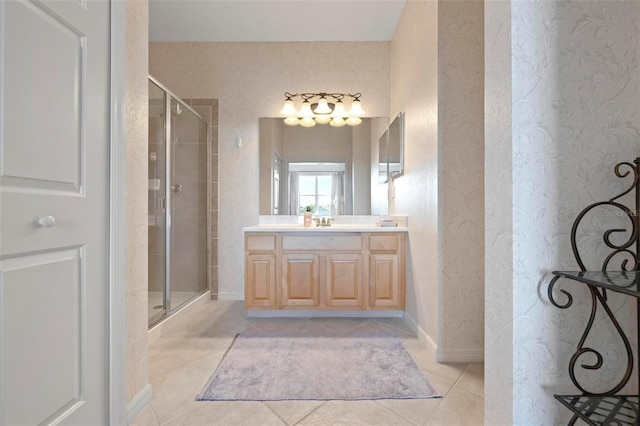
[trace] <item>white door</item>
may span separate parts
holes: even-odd
[[[69,424],[96,425],[109,423],[109,207],[110,31],[109,2],[105,0],[63,0],[27,1],[2,0],[0,6],[0,248],[0,425]]]

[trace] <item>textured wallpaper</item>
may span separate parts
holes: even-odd
[[[405,114],[405,154],[404,175],[392,181],[396,196],[390,200],[390,214],[407,215],[409,228],[407,258],[407,314],[434,343],[438,340],[438,212],[437,208],[438,172],[438,136],[437,132],[438,96],[437,78],[438,68],[437,58],[438,46],[438,2],[427,2],[413,1],[406,4],[391,45],[391,110],[393,117],[402,110]]]
[[[390,204],[392,213],[409,215],[408,314],[437,347],[437,358],[443,361],[482,360],[484,350],[483,307],[484,293],[484,247],[483,126],[483,3],[478,1],[446,2],[408,2],[393,40],[391,52],[391,96],[392,114],[405,111],[405,174],[393,182],[395,195]]]
[[[440,1],[438,8],[438,246],[440,277],[439,287],[438,344],[438,359],[455,360],[483,360],[484,356],[484,177],[484,107],[483,1]]]
[[[512,293],[513,277],[513,199],[511,109],[511,79],[504,76],[511,76],[511,4],[506,1],[485,1],[485,7],[485,173],[485,373],[485,389],[484,420],[486,425],[510,425],[513,421],[513,369],[512,343],[513,335],[513,297]]]
[[[126,127],[126,279],[126,301],[127,401],[131,402],[148,384],[148,362],[147,337],[148,319],[147,315],[148,303],[148,267],[148,207],[147,203],[148,193],[148,67],[147,63],[148,41],[148,2],[144,0],[127,1],[126,44],[126,94],[125,105]]]
[[[335,43],[150,43],[149,72],[182,98],[213,98],[219,100],[219,265],[219,299],[243,299],[243,227],[257,224],[258,217],[258,117],[277,117],[284,101],[284,92],[361,92],[363,107],[368,117],[389,117],[389,43]]]
[[[521,425],[566,423],[571,414],[552,398],[553,393],[575,393],[567,373],[569,361],[584,328],[591,304],[584,287],[569,282],[561,285],[574,296],[574,306],[564,311],[550,305],[545,294],[553,269],[576,269],[569,243],[569,235],[573,219],[587,204],[614,196],[623,189],[625,182],[613,175],[613,166],[620,161],[631,161],[640,154],[640,3],[633,1],[520,1],[512,3],[508,29],[511,33],[512,177],[512,234],[503,234],[509,227],[501,227],[495,237],[508,239],[513,246],[512,279],[495,273],[504,257],[493,257],[487,249],[487,268],[497,280],[488,282],[487,295],[500,292],[512,292],[512,307],[487,301],[487,327],[495,327],[488,339],[495,340],[498,333],[512,329],[512,354],[490,351],[488,365],[513,362],[512,388],[503,388],[501,396],[491,396],[487,402],[487,410],[502,410],[501,397],[513,394],[513,424]],[[622,344],[606,318],[599,316],[587,343],[604,354],[604,365],[596,372],[578,374],[581,383],[601,388],[620,378],[626,361]],[[579,246],[588,252],[590,269],[600,267],[593,261],[604,253],[601,241],[602,231],[618,225],[618,218],[602,210],[590,216],[579,234]],[[609,293],[610,305],[627,331],[635,331],[635,310],[627,298]],[[486,392],[499,390],[509,382],[500,375],[487,375]],[[491,19],[486,25],[498,24],[497,28],[487,28],[486,34],[505,39],[501,19]],[[497,180],[499,171],[487,169],[487,182]],[[500,65],[504,79],[505,63],[492,63],[487,56],[487,68]],[[495,219],[499,212],[489,206],[487,198],[487,215]],[[493,121],[488,117],[501,111],[497,108],[487,114],[488,130]],[[494,143],[487,138],[487,147]]]

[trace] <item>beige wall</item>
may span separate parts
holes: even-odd
[[[484,33],[483,4],[482,0],[460,1],[440,0],[438,8],[438,234],[439,245],[438,350],[438,359],[457,360],[482,360],[484,353],[484,78]]]
[[[390,214],[409,215],[409,231],[407,259],[407,313],[433,342],[437,342],[438,306],[437,302],[438,292],[438,144],[437,124],[438,104],[438,2],[432,1],[407,1],[391,46],[391,117],[401,111],[405,112],[405,154],[404,175],[393,181],[396,197],[390,200]]]
[[[390,201],[390,213],[409,215],[408,315],[420,328],[421,333],[437,347],[437,360],[446,361],[483,360],[484,247],[483,128],[483,9],[481,1],[438,2],[416,1],[407,3],[391,46],[391,113],[405,112],[405,174],[392,182],[394,197]]]
[[[125,109],[126,125],[126,259],[126,336],[127,402],[131,402],[148,384],[147,317],[147,305],[148,223],[148,181],[148,78],[148,1],[144,0],[127,1]]]
[[[512,178],[513,156],[511,126],[512,119],[511,104],[512,95],[511,80],[504,77],[511,75],[511,29],[510,20],[511,6],[509,1],[486,1],[485,6],[485,150],[485,261],[485,370],[492,373],[485,377],[485,425],[509,425],[513,423],[513,355],[512,347],[513,337],[513,297],[511,289],[513,272],[513,189]]]
[[[389,43],[372,42],[367,43],[150,43],[149,72],[183,98],[217,98],[219,102],[219,154],[220,158],[219,219],[219,298],[224,299],[243,299],[243,273],[244,275],[242,227],[258,223],[258,117],[278,116],[284,100],[284,91],[362,92],[362,104],[368,116],[389,116]],[[241,146],[236,145],[239,137],[243,140]]]

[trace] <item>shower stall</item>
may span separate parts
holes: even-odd
[[[208,290],[210,269],[208,252],[209,230],[208,204],[209,196],[209,125],[195,110],[150,76],[149,81],[148,207],[149,211],[148,224],[149,252],[148,273],[149,327],[157,323]]]

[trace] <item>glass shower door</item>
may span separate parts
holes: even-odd
[[[171,106],[170,185],[169,189],[170,233],[170,310],[175,309],[207,290],[208,286],[208,203],[208,140],[207,123],[175,99],[171,97]]]
[[[149,133],[148,156],[148,180],[149,184],[148,193],[148,241],[149,245],[148,254],[148,314],[149,324],[155,323],[165,315],[168,309],[165,296],[166,270],[166,216],[165,212],[166,162],[166,96],[165,91],[149,80]]]
[[[190,301],[208,290],[209,286],[209,195],[209,146],[208,125],[191,106],[177,98],[160,83],[149,77],[149,134],[148,167],[149,251],[148,274],[149,326],[156,324]]]

